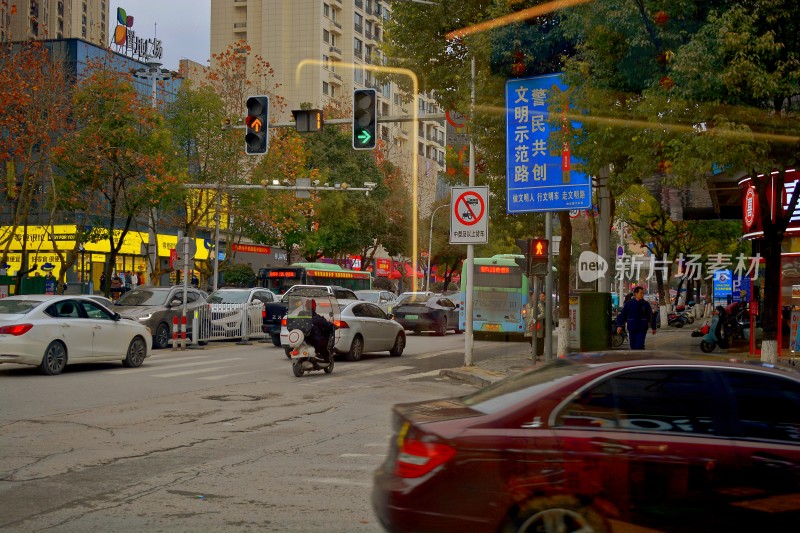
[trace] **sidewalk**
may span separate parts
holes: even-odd
[[[441,370],[439,375],[467,382],[478,387],[484,387],[507,376],[511,375],[541,363],[541,359],[534,364],[530,359],[530,350],[513,350],[514,353],[499,355],[490,359],[480,361],[469,367],[461,367]],[[702,354],[700,347],[700,337],[692,337],[691,333],[694,328],[687,327],[681,328],[660,328],[655,335],[648,333],[646,340],[646,350],[651,351],[660,351],[681,354]],[[735,354],[746,357],[746,352],[734,349],[726,350],[716,348],[711,355]],[[610,349],[616,351],[625,351],[629,349],[627,341],[620,348]],[[553,355],[557,354],[556,343],[554,340],[553,349]]]

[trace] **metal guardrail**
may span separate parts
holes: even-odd
[[[242,342],[257,339],[264,339],[268,337],[263,328],[264,312],[264,302],[252,302],[252,303],[230,304],[209,304],[196,308],[189,320],[191,320],[191,338],[187,340],[189,344],[198,344],[212,341],[240,339]]]

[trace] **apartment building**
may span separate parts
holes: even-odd
[[[109,43],[108,29],[109,25],[109,0],[14,0],[0,3],[0,42],[48,39],[58,39],[79,38],[101,47],[107,47]]]
[[[301,103],[307,102],[321,108],[331,99],[350,100],[353,89],[375,87],[379,96],[379,116],[410,115],[414,104],[400,92],[395,84],[378,82],[370,67],[387,63],[380,50],[385,22],[392,16],[389,2],[377,0],[295,0],[291,1],[257,0],[211,0],[211,54],[217,54],[226,50],[230,44],[239,40],[246,40],[254,52],[268,61],[275,72],[275,80],[288,105],[282,116],[274,116],[273,121],[286,121],[291,119],[291,109],[299,109]],[[439,171],[443,169],[445,154],[445,133],[444,120],[421,123],[417,126],[410,122],[385,122],[379,124],[378,135],[385,142],[391,160],[412,175],[412,150],[418,153],[419,199],[420,212],[424,214],[435,199]],[[441,113],[430,95],[420,94],[417,100],[420,113]],[[418,126],[416,146],[411,135]]]

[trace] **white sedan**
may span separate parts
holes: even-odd
[[[68,364],[120,360],[125,367],[139,367],[150,354],[152,334],[148,328],[136,321],[124,319],[89,297],[79,296],[21,295],[0,299],[0,362],[38,366],[43,374],[58,375]]]
[[[334,349],[337,354],[344,354],[347,361],[358,361],[364,353],[388,351],[391,356],[397,357],[401,356],[405,348],[406,342],[405,332],[402,326],[395,321],[378,306],[372,303],[363,301],[346,301],[339,300],[340,304],[347,303],[341,307],[338,316],[334,316],[334,322],[337,326],[337,339]],[[281,336],[281,342],[288,358],[290,351],[285,317],[282,321]]]

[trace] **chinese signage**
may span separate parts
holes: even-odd
[[[763,236],[763,231],[761,223],[761,208],[758,195],[750,177],[746,177],[739,182],[739,186],[743,189],[742,202],[743,235],[745,239],[759,238]],[[760,178],[769,180],[766,184],[766,193],[769,204],[768,208],[770,213],[775,213],[775,203],[784,212],[788,210],[791,198],[800,176],[796,170],[790,169],[785,172],[783,184],[779,183],[779,175],[777,171],[772,173],[769,177],[759,176]],[[800,205],[794,209],[785,234],[792,235],[800,234]],[[777,195],[781,197],[776,199]]]
[[[507,145],[506,159],[507,211],[512,214],[519,213],[584,209],[591,208],[591,181],[586,175],[572,168],[575,162],[571,157],[569,144],[565,144],[556,154],[548,148],[550,132],[548,105],[554,92],[567,90],[558,74],[531,78],[510,80],[506,83]],[[572,122],[572,128],[579,128],[579,123]]]
[[[122,8],[118,6],[117,13],[117,25],[114,31],[113,43],[126,54],[138,59],[143,59],[146,61],[155,58],[161,59],[163,54],[162,44],[161,40],[154,38],[148,39],[144,39],[137,37],[132,29],[134,19],[133,16],[127,16],[126,11]]]
[[[754,279],[758,279],[759,273],[758,266],[761,260],[760,254],[750,257],[740,254],[734,258],[731,254],[710,254],[705,264],[700,263],[701,256],[696,254],[681,255],[674,261],[681,268],[682,276],[690,280],[698,281],[712,279],[719,283],[720,272],[731,274],[737,278],[750,276]],[[668,260],[666,254],[660,259],[653,255],[647,256],[632,256],[623,254],[617,258],[616,267],[616,280],[638,280],[643,279],[648,280],[654,277],[657,271],[661,271],[664,280],[669,277],[669,269],[673,261]]]
[[[451,192],[451,207],[450,236],[449,240],[450,244],[488,243],[488,186],[474,186],[472,187],[452,187]]]

